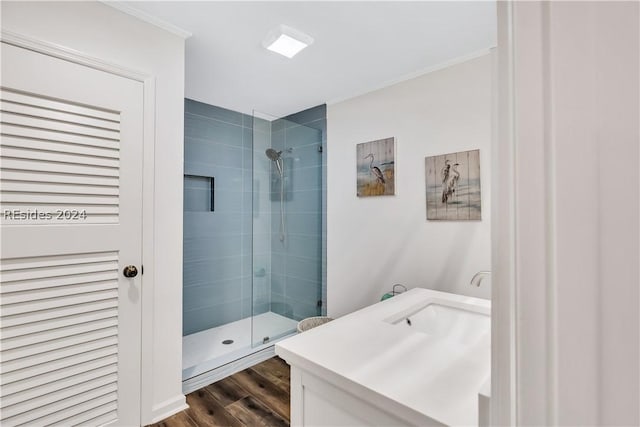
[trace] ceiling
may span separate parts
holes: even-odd
[[[192,33],[186,42],[186,72],[185,97],[250,114],[254,110],[276,116],[282,116],[324,103],[329,103],[359,95],[425,72],[447,63],[485,51],[496,44],[496,22],[495,1],[451,2],[239,2],[133,1],[125,2],[126,6]],[[291,60],[262,48],[261,44],[267,33],[281,23],[311,35],[316,41]]]

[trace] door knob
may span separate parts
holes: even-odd
[[[136,267],[132,265],[127,265],[123,270],[123,275],[128,278],[133,278],[137,276],[138,272],[137,268]]]

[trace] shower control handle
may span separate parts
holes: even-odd
[[[123,270],[123,275],[128,278],[132,278],[136,277],[138,273],[138,269],[135,266],[131,265],[127,265]]]

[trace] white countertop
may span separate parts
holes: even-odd
[[[481,299],[417,288],[343,317],[319,327],[282,341],[276,344],[276,353],[288,362],[379,406],[392,410],[394,414],[414,424],[478,425],[478,393],[490,376],[490,337],[487,335],[471,344],[463,344],[450,340],[445,340],[385,322],[387,318],[430,298],[447,299],[490,309],[490,301]]]

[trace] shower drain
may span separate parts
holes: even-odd
[[[227,339],[223,341],[222,340],[222,344],[227,345],[232,344],[234,341],[235,340]]]

